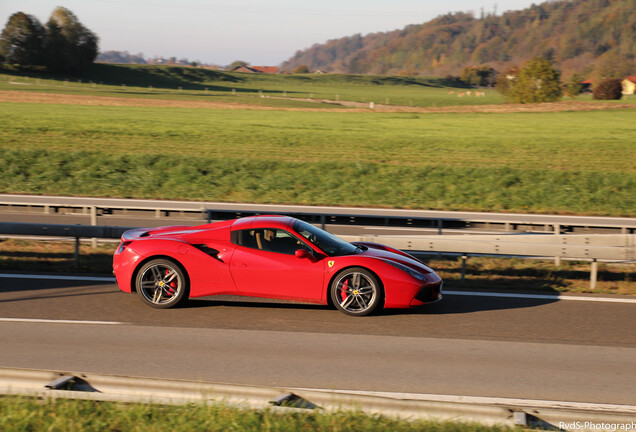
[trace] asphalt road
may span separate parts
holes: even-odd
[[[542,299],[501,298],[447,295],[443,301],[417,310],[387,312],[379,316],[353,318],[321,306],[207,298],[193,301],[186,307],[173,310],[156,310],[143,305],[136,296],[120,292],[113,283],[58,280],[37,280],[0,277],[0,366],[45,369],[272,386],[504,397],[636,405],[636,303],[620,303]]]

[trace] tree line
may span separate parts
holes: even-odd
[[[636,17],[633,0],[562,0],[535,4],[524,10],[506,12],[500,15],[484,14],[478,19],[472,13],[462,12],[443,15],[423,24],[411,25],[397,31],[373,33],[363,36],[359,34],[329,41],[298,52],[282,65],[282,69],[290,71],[303,64],[311,70],[352,74],[455,75],[464,67],[474,65],[487,65],[499,71],[503,71],[538,57],[551,61],[568,77],[575,73],[597,80],[633,75],[636,67]]]
[[[478,86],[495,86],[498,92],[502,94],[510,103],[537,103],[558,101],[564,96],[575,97],[581,93],[583,77],[579,74],[572,74],[566,83],[561,82],[561,73],[548,58],[537,57],[525,63],[522,68],[512,67],[504,73],[497,74],[495,70],[486,65],[466,67],[461,71],[460,80],[467,84]],[[622,99],[622,88],[621,79],[615,78],[609,78],[603,80],[593,87],[593,98],[599,100]]]
[[[43,25],[36,17],[22,12],[17,12],[11,15],[0,36],[0,61],[21,67],[28,66],[42,66],[51,72],[78,74],[83,74],[87,72],[97,56],[98,52],[98,36],[83,25],[71,11],[63,7],[57,7],[52,13],[47,23]]]

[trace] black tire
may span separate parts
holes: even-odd
[[[358,316],[363,316],[371,314],[379,308],[383,303],[383,290],[379,279],[372,273],[366,269],[361,267],[352,267],[344,270],[337,274],[330,286],[330,293],[331,299],[336,308],[347,315]]]
[[[144,303],[155,308],[165,309],[182,304],[188,299],[189,291],[189,283],[180,265],[171,260],[158,258],[147,262],[138,270],[135,282],[136,292]]]

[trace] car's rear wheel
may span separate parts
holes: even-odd
[[[150,306],[157,308],[169,308],[178,305],[187,300],[189,288],[187,280],[183,271],[177,263],[166,259],[153,259],[142,266],[137,273],[136,282],[136,291],[142,301]]]
[[[360,267],[354,267],[343,270],[335,277],[331,285],[330,290],[331,299],[338,310],[346,314],[356,316],[362,316],[370,314],[376,310],[382,303],[383,297],[383,291],[379,280],[372,272]]]

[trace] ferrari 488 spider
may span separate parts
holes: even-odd
[[[349,243],[306,222],[286,216],[254,216],[193,227],[168,227],[129,230],[123,234],[121,243],[114,254],[114,271],[120,290],[127,292],[136,292],[143,302],[155,308],[166,308],[180,304],[189,298],[224,294],[292,300],[322,304],[331,304],[344,313],[356,316],[367,315],[379,308],[409,308],[441,299],[442,282],[436,273],[415,258],[399,250],[373,243]]]

